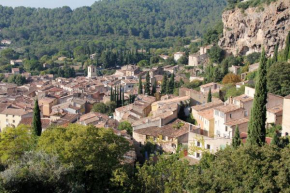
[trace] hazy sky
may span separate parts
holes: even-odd
[[[35,7],[37,8],[40,7],[52,8],[65,6],[69,6],[73,9],[83,6],[90,6],[97,0],[0,0],[0,5],[6,6],[10,6],[14,7],[18,6]]]

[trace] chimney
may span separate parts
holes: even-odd
[[[233,104],[233,99],[231,95],[229,98],[229,104]]]

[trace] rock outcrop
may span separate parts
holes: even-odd
[[[240,54],[245,55],[249,54],[253,52],[261,52],[262,47],[264,47],[267,54],[272,56],[276,44],[279,43],[279,49],[284,48],[285,44],[286,37],[290,29],[290,0],[279,0],[268,5],[264,3],[263,8],[259,7],[252,7],[245,10],[238,9],[226,11],[223,14],[222,19],[224,24],[223,35],[219,42],[219,46],[221,47],[229,53],[236,55]]]

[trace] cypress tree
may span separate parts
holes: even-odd
[[[119,98],[118,103],[120,107],[122,104],[122,88],[120,85],[119,90]]]
[[[156,92],[156,80],[155,80],[152,85],[152,88],[151,95],[154,96]]]
[[[258,79],[256,83],[255,89],[255,93],[252,110],[251,111],[251,115],[248,130],[248,134],[247,143],[251,145],[256,145],[261,146],[265,143],[266,131],[265,125],[266,119],[266,114],[267,92],[267,81],[266,77],[267,73],[266,66],[266,61],[265,50],[263,49],[261,56],[259,69],[258,74]]]
[[[235,149],[239,147],[241,145],[241,141],[240,136],[239,127],[237,126],[236,125],[235,132],[234,136],[232,140],[232,145]]]
[[[145,94],[151,95],[150,94],[150,77],[149,72],[147,72],[146,77],[145,90]]]
[[[125,99],[124,94],[124,90],[122,93],[122,105],[123,107],[125,103],[124,102]]]
[[[286,40],[285,44],[286,42],[286,44],[284,52],[284,58],[286,62],[290,57],[290,52],[289,54],[290,50],[290,32],[289,30]]]
[[[219,99],[222,101],[224,101],[224,95],[222,91],[220,89],[219,92]]]
[[[207,99],[207,103],[213,102],[212,101],[212,97],[211,88],[210,88]]]
[[[33,117],[32,128],[35,135],[40,136],[42,131],[42,127],[41,118],[40,111],[38,103],[38,99],[36,99],[35,102],[33,113]]]
[[[167,79],[167,77],[166,73],[164,73],[162,82],[161,87],[161,94],[166,94]]]
[[[169,94],[173,94],[174,88],[174,74],[172,74],[169,81],[167,82],[166,93]]]
[[[138,90],[138,94],[143,94],[143,90],[142,86],[143,88],[142,82],[142,78],[140,75],[139,80],[139,85]]]
[[[110,97],[110,101],[113,102],[114,101],[113,94],[113,90],[111,86]]]
[[[272,59],[272,63],[276,63],[278,60],[278,52],[279,44],[276,44],[273,57]]]
[[[275,132],[274,136],[271,141],[271,144],[278,146],[279,144],[279,140],[277,132]]]

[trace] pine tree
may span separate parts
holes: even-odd
[[[143,94],[143,87],[142,82],[142,78],[140,75],[139,80],[139,85],[138,90],[138,94]]]
[[[156,81],[157,80],[153,81],[152,88],[151,95],[154,96],[156,92]]]
[[[145,94],[151,95],[150,94],[150,77],[149,72],[147,72],[146,77],[145,90]]]
[[[261,146],[265,143],[266,131],[265,125],[266,119],[266,114],[267,92],[267,81],[266,77],[267,75],[265,50],[263,49],[261,56],[259,69],[258,74],[258,79],[255,88],[255,93],[252,110],[251,111],[251,115],[248,130],[248,134],[247,143],[251,145],[256,145]]]
[[[290,59],[290,32],[289,30],[286,40],[285,44],[286,42],[286,44],[284,52],[284,57],[285,61],[289,61],[287,60]]]
[[[35,102],[33,113],[33,117],[32,128],[35,135],[40,136],[42,131],[42,127],[41,118],[40,111],[38,103],[38,99],[36,99]]]
[[[241,140],[240,136],[239,127],[237,126],[236,125],[235,132],[234,136],[232,140],[232,145],[235,149],[239,147],[241,144]]]
[[[207,99],[207,103],[213,102],[212,101],[212,97],[211,88],[210,88]]]
[[[274,136],[271,141],[271,144],[278,146],[279,144],[279,140],[277,132],[275,132]]]
[[[166,94],[167,79],[167,75],[164,73],[162,82],[161,87],[161,94]]]

